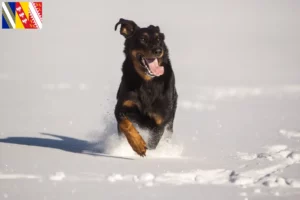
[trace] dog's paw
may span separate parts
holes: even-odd
[[[135,135],[127,138],[129,143],[134,151],[139,155],[143,157],[146,156],[146,149],[147,151],[146,143],[143,139],[139,134],[137,134]]]

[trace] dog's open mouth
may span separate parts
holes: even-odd
[[[141,54],[137,54],[137,58],[142,66],[146,69],[149,76],[153,77],[157,76],[161,76],[164,72],[164,68],[163,66],[159,66],[157,58],[146,58]]]

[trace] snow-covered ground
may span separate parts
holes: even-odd
[[[81,1],[44,1],[44,12],[43,29],[39,31],[0,31],[0,199],[29,199],[33,200],[66,199],[225,199],[237,200],[258,199],[300,199],[300,193],[300,3],[295,1],[199,1],[170,2],[152,1],[90,1],[86,5]],[[166,41],[169,47],[179,95],[178,111],[175,120],[173,140],[169,142],[162,141],[156,150],[147,152],[146,158],[139,157],[132,151],[127,142],[118,140],[116,136],[116,125],[113,114],[116,93],[121,75],[120,67],[123,60],[123,37],[112,29],[120,17],[131,19],[143,26],[153,23],[159,25],[166,36]]]

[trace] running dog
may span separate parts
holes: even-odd
[[[159,26],[150,25],[147,27],[141,28],[133,21],[120,18],[120,19],[115,25],[115,32],[120,24],[120,34],[125,38],[124,49],[125,59],[122,65],[122,76],[117,95],[117,102],[114,113],[118,124],[118,129],[119,135],[125,135],[129,144],[136,153],[142,157],[146,156],[147,149],[155,149],[166,130],[173,134],[173,126],[177,105],[178,94],[175,85],[175,78],[169,56],[169,52],[165,40],[165,35],[160,30]],[[150,131],[149,139],[146,143],[137,130],[134,124],[144,129],[146,129]]]

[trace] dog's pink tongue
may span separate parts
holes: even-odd
[[[156,58],[153,62],[149,63],[148,63],[150,70],[155,76],[159,76],[163,74],[164,72],[164,68],[163,66],[159,66],[158,61]]]

